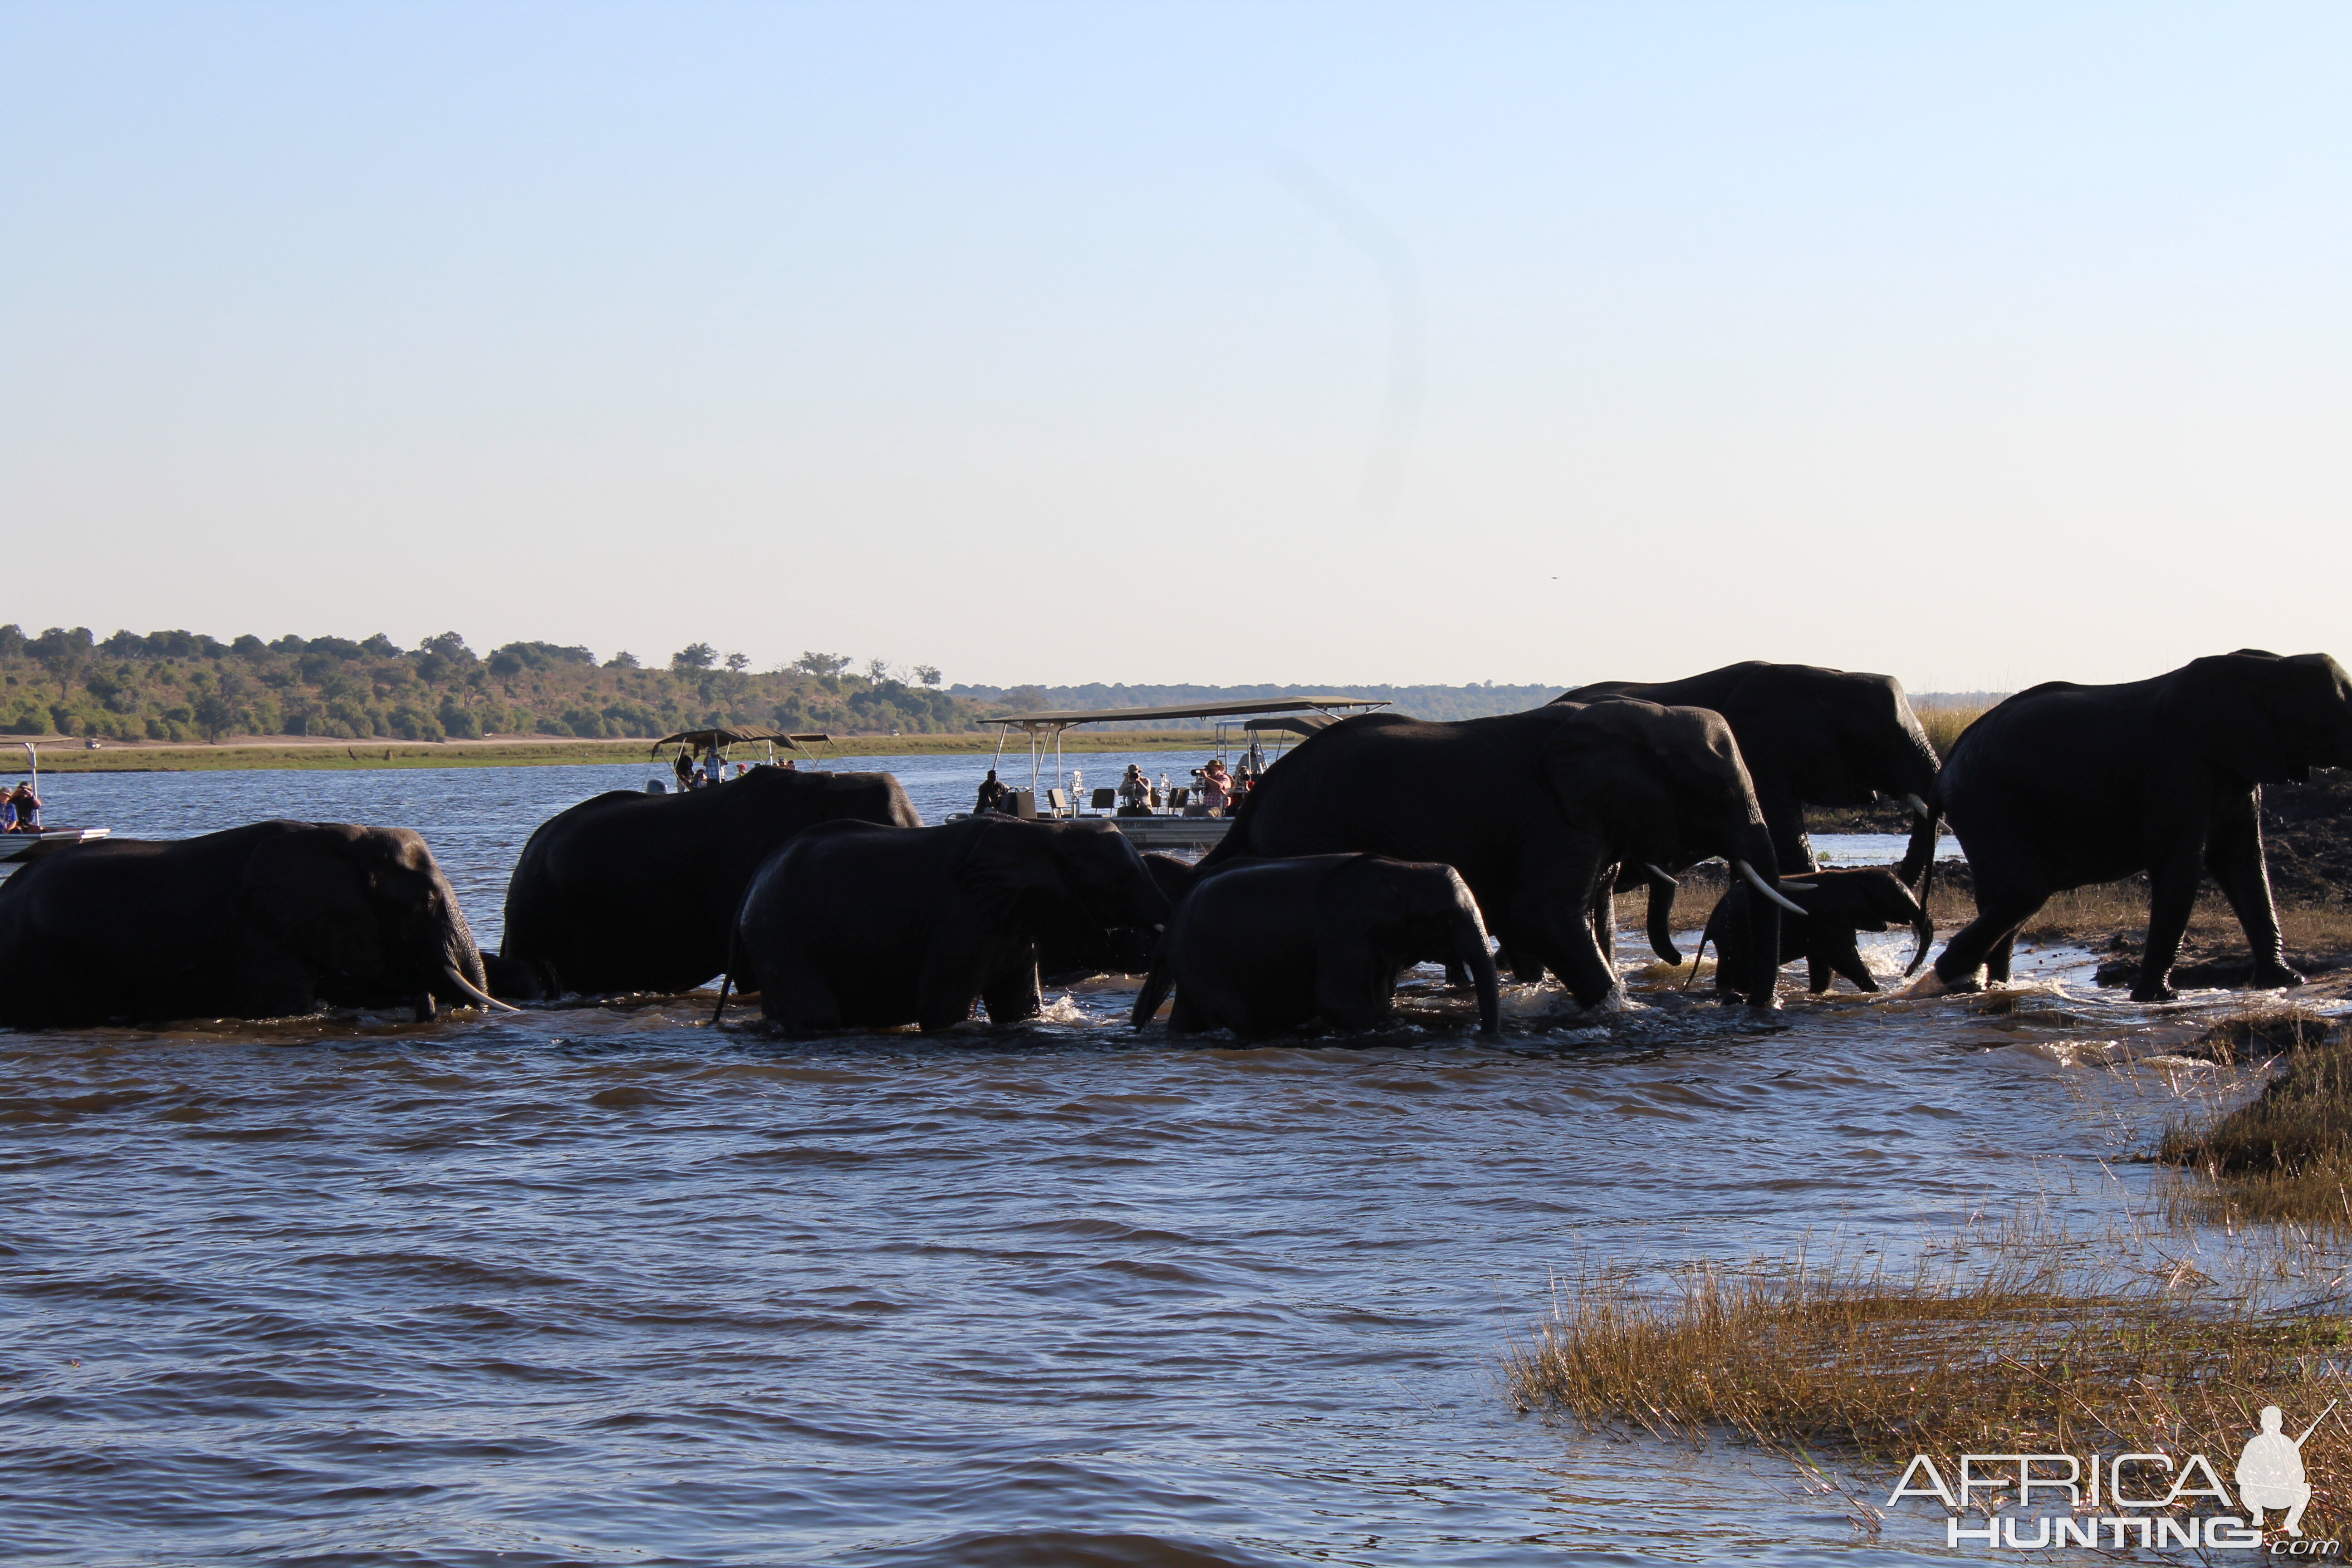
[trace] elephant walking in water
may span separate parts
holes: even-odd
[[[1453,868],[1356,854],[1232,862],[1204,876],[1178,907],[1130,1016],[1134,1028],[1145,1027],[1173,984],[1177,994],[1170,1027],[1180,1034],[1226,1026],[1246,1038],[1294,1027],[1316,1017],[1339,1029],[1372,1028],[1390,1017],[1397,976],[1424,954],[1445,954],[1475,973],[1482,1031],[1499,1032],[1499,996],[1496,966],[1475,899]]]
[[[1771,838],[1729,728],[1714,711],[1614,700],[1455,722],[1430,722],[1391,714],[1366,714],[1334,723],[1300,743],[1247,796],[1224,840],[1200,862],[1203,872],[1237,858],[1361,852],[1454,867],[1469,887],[1486,922],[1518,962],[1549,967],[1586,1007],[1613,1003],[1619,984],[1592,919],[1620,864],[1675,868],[1720,855],[1785,906]],[[1760,1006],[1774,1001],[1780,907],[1767,900],[1757,912],[1759,962],[1738,989]]]
[[[1804,919],[1783,922],[1778,962],[1783,964],[1801,956],[1807,960],[1809,989],[1816,994],[1830,990],[1833,975],[1843,975],[1864,992],[1878,992],[1879,984],[1859,954],[1855,936],[1861,931],[1885,931],[1897,922],[1915,929],[1925,917],[1917,900],[1895,870],[1882,867],[1808,871],[1804,884],[1783,882],[1782,887],[1805,911]],[[1718,951],[1717,989],[1729,989],[1729,977],[1748,973],[1755,958],[1747,949],[1753,890],[1735,882],[1712,912],[1698,947],[1701,955],[1711,942]]]
[[[806,772],[764,767],[715,787],[673,796],[612,791],[562,811],[533,832],[509,879],[500,953],[491,965],[501,994],[528,998],[569,991],[589,994],[636,991],[680,992],[709,981],[727,967],[729,936],[746,888],[763,860],[803,828],[838,819],[919,828],[923,822],[892,773]]]
[[[2311,768],[2352,766],[2352,682],[2332,657],[2243,651],[2200,658],[2162,677],[2116,685],[2042,684],[2002,701],[1968,728],[1946,763],[1938,786],[1940,800],[1970,864],[1979,911],[1907,994],[1925,995],[1973,984],[1980,969],[2005,983],[2018,931],[2053,893],[2148,871],[2152,884],[2148,931],[2134,1001],[2172,1000],[2169,976],[2204,873],[2210,872],[2229,900],[2252,951],[2254,987],[2296,986],[2303,978],[2285,963],[2259,826],[2261,785],[2306,778]]]
[[[203,1016],[273,1017],[314,1012],[322,1003],[355,1006],[413,1005],[419,1020],[434,1016],[436,1001],[510,1010],[487,994],[483,963],[454,892],[422,837],[411,830],[273,820],[173,842],[109,839],[32,863],[0,888],[0,1025],[25,1029]]]
[[[1805,807],[1864,807],[1880,796],[1908,803],[1916,821],[1901,874],[1906,883],[1923,886],[1937,840],[1930,805],[1939,762],[1898,680],[1890,676],[1790,664],[1746,661],[1671,682],[1603,682],[1579,688],[1554,700],[1559,703],[1585,703],[1618,699],[1706,709],[1722,715],[1738,743],[1784,875],[1809,873],[1816,865],[1805,827]],[[1659,957],[1670,963],[1680,961],[1672,941],[1673,885],[1627,867],[1616,891],[1650,883],[1649,937]],[[1934,939],[1922,913],[1916,965]]]
[[[740,908],[733,978],[747,989],[757,988],[767,1017],[794,1031],[919,1025],[928,1032],[966,1022],[977,999],[999,1025],[1034,1016],[1041,1008],[1037,953],[1041,931],[1165,926],[1171,906],[1130,842],[1104,821],[1037,822],[982,815],[935,827],[897,831],[847,821],[811,827],[770,858],[754,879]]]

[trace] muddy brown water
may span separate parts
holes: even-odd
[[[1796,1000],[1771,1020],[1669,994],[1596,1021],[1548,987],[1514,989],[1500,1042],[1465,1033],[1465,1005],[1418,975],[1396,1028],[1256,1047],[1129,1034],[1126,983],[1081,986],[1032,1027],[793,1039],[708,1023],[689,999],[413,1024],[364,1017],[0,1037],[0,1529],[10,1560],[82,1563],[1498,1563],[1945,1560],[1940,1524],[1900,1515],[1874,1541],[1769,1461],[1566,1432],[1508,1408],[1497,1356],[1544,1310],[1551,1271],[1582,1261],[1738,1256],[1834,1234],[1890,1247],[2027,1196],[2089,1215],[2147,1177],[2116,1155],[2149,1142],[2193,1067],[2069,1067],[2104,1040],[2173,1041],[2228,997],[2137,1009],[2088,985],[2084,953],[2026,953],[2053,1003],[1996,1016],[1958,1005]],[[277,815],[401,823],[426,833],[492,942],[498,888],[529,829],[559,806],[643,769],[522,768],[392,773],[119,775],[57,780],[51,799],[126,832],[172,836]],[[970,795],[973,759],[891,759],[932,820]],[[1891,973],[1908,938],[1873,950]]]

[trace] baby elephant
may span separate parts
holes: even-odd
[[[1881,989],[1859,955],[1854,938],[1858,931],[1884,931],[1898,921],[1913,928],[1920,941],[1912,968],[1934,941],[1933,926],[1907,886],[1895,872],[1882,867],[1808,871],[1781,887],[1806,911],[1802,919],[1791,916],[1780,922],[1780,963],[1785,963],[1801,955],[1807,960],[1811,992],[1817,994],[1830,990],[1833,973],[1843,975],[1866,993]],[[1730,990],[1728,977],[1750,973],[1748,908],[1755,894],[1745,884],[1735,881],[1710,916],[1700,943],[1701,953],[1711,942],[1717,951],[1717,989]]]
[[[1475,976],[1482,1031],[1500,1031],[1496,969],[1477,904],[1463,879],[1449,865],[1396,860],[1370,854],[1335,854],[1276,859],[1239,859],[1203,874],[1179,905],[1131,1014],[1132,1026],[1144,1027],[1174,984],[1176,994],[1170,1027],[1180,1034],[1226,1026],[1245,1038],[1287,1029],[1317,1017],[1340,1029],[1369,1028],[1389,1018],[1397,975],[1422,958],[1444,957],[1465,964]]]

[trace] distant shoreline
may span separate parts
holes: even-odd
[[[97,773],[284,770],[307,771],[643,763],[651,755],[653,741],[500,737],[469,741],[415,742],[236,737],[216,743],[106,742],[93,751],[72,738],[0,736],[0,774],[26,774],[25,740],[37,743],[43,773]],[[833,742],[841,756],[976,755],[994,753],[999,739],[993,734],[951,733],[888,736],[844,735]],[[1213,732],[1157,730],[1146,731],[1070,731],[1062,738],[1066,754],[1199,750],[1214,744]],[[1025,742],[1016,735],[1003,747],[1007,755],[1026,755]],[[803,766],[823,766],[835,752],[825,746],[815,763],[797,753]],[[739,760],[765,754],[761,746],[738,747]]]

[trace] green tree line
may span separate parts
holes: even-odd
[[[100,641],[88,627],[50,628],[35,637],[12,624],[0,628],[0,731],[20,735],[61,734],[132,740],[215,740],[232,734],[431,741],[502,734],[641,739],[719,724],[854,733],[919,733],[973,729],[979,708],[941,689],[940,672],[926,666],[898,673],[877,658],[855,670],[848,657],[811,651],[783,668],[753,672],[747,658],[697,643],[674,654],[665,667],[648,667],[626,652],[601,661],[585,647],[514,641],[478,657],[456,632],[442,633],[405,650],[381,634],[363,638],[239,636],[228,641],[183,630],[117,633]]]

